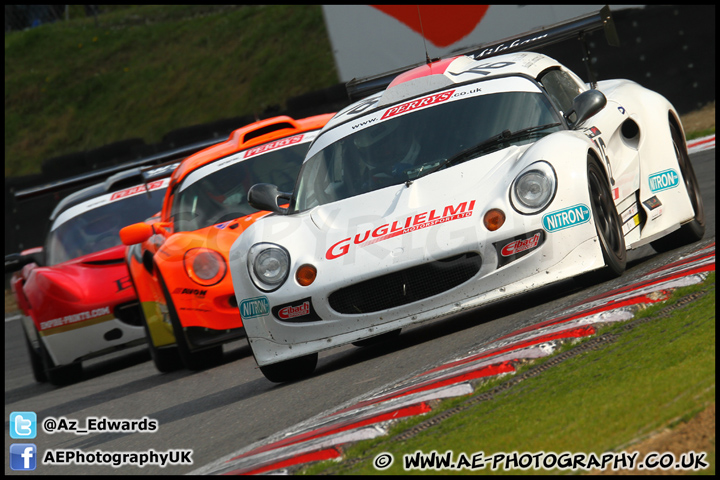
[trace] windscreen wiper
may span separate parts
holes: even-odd
[[[459,152],[446,159],[439,165],[427,173],[429,174],[433,173],[453,164],[460,163],[471,158],[484,151],[512,140],[516,140],[527,136],[531,136],[541,131],[562,125],[560,122],[530,127],[511,132],[506,129],[499,134],[489,138],[473,146]]]

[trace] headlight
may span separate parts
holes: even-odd
[[[220,282],[224,277],[227,271],[227,266],[223,257],[216,251],[204,248],[194,248],[187,251],[184,256],[184,266],[188,277],[198,284],[205,286],[211,286]]]
[[[253,246],[250,250],[248,256],[248,269],[253,282],[260,290],[267,291],[272,291],[278,288],[284,283],[288,276],[290,261],[290,257],[287,251],[280,246],[268,243],[260,243]]]
[[[519,213],[526,214],[532,214],[537,213],[545,208],[554,197],[556,190],[556,178],[555,173],[551,165],[543,161],[539,161],[529,166],[517,176],[511,188],[511,199],[513,206]]]

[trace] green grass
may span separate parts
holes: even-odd
[[[118,141],[139,138],[149,144],[158,143],[165,134],[177,129],[224,119],[262,113],[274,107],[285,110],[289,98],[335,85],[339,81],[320,5],[246,5],[102,6],[103,13],[97,19],[85,17],[82,6],[71,5],[68,20],[5,35],[5,177],[40,173],[43,160],[62,155],[95,149]]]
[[[425,420],[428,416],[414,418],[397,423],[387,436],[351,445],[344,454],[342,463],[324,462],[303,468],[302,474],[355,474],[456,473],[451,471],[403,472],[402,456],[419,450],[424,453],[454,451],[454,460],[463,451],[469,458],[474,452],[483,451],[486,457],[495,452],[594,452],[599,455],[616,449],[665,427],[676,427],[692,418],[715,400],[715,276],[713,271],[702,285],[679,289],[667,302],[649,307],[639,315],[652,319],[629,330],[622,328],[628,322],[603,328],[599,332],[619,335],[616,341],[565,361],[497,395],[491,400],[478,403],[400,444],[389,442],[394,436]],[[675,310],[668,318],[658,317],[659,311],[685,295],[698,290],[708,291],[703,297]],[[372,459],[381,452],[391,452],[395,459],[393,466],[381,473],[372,466]],[[448,400],[429,415],[434,415],[465,402],[467,398]],[[715,474],[714,447],[708,454],[710,469],[701,473]],[[498,379],[477,390],[476,396],[506,379]],[[522,473],[518,470],[507,472],[485,469],[477,473]],[[352,459],[363,459],[352,467],[344,466]],[[534,473],[554,473],[542,470]]]
[[[277,105],[283,109],[288,98],[334,85],[338,79],[320,6],[139,6],[115,10],[99,16],[99,22],[82,17],[5,35],[5,176],[38,173],[43,159],[98,147],[124,139],[141,138],[148,143],[160,142],[163,135],[175,129],[248,114],[261,114],[269,107]]]
[[[699,131],[689,132],[686,137],[687,140],[691,140],[693,139],[700,138],[714,134],[715,134],[715,129],[714,127],[712,128],[704,129]]]

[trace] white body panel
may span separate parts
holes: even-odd
[[[145,343],[145,333],[143,327],[129,325],[113,317],[100,323],[84,325],[64,332],[42,335],[43,342],[54,364],[60,366],[69,365],[76,361],[106,354],[110,351]],[[36,330],[30,317],[23,316],[24,327],[33,346],[38,347]],[[104,337],[109,331],[119,329],[123,333],[118,339],[108,340]]]

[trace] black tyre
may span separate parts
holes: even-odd
[[[311,375],[315,369],[318,359],[318,354],[315,353],[270,365],[260,367],[261,372],[269,380],[276,383],[284,383],[302,379]]]
[[[42,361],[45,376],[50,383],[57,386],[69,385],[80,380],[82,376],[82,366],[80,362],[76,362],[69,365],[56,366],[53,361],[43,342],[41,337],[39,337],[40,350],[39,355]]]
[[[140,302],[140,297],[133,277],[130,273],[130,279],[137,299],[140,304],[139,310],[146,338],[149,351],[154,364],[157,370],[162,373],[168,373],[177,370],[183,366],[176,346],[170,346],[156,347],[153,342],[152,338],[144,311]],[[128,271],[133,272],[129,264]]]
[[[221,363],[223,359],[223,354],[222,345],[213,346],[196,352],[191,349],[180,321],[168,290],[162,277],[158,274],[159,279],[165,298],[177,346],[177,352],[184,367],[190,370],[200,370],[212,367]]]
[[[650,243],[657,252],[665,252],[693,242],[699,241],[704,236],[705,230],[705,221],[703,201],[694,170],[687,151],[686,143],[679,132],[671,123],[670,127],[673,145],[688,196],[692,204],[695,214],[694,219],[683,225],[677,230],[664,237]]]
[[[177,370],[183,366],[183,364],[179,354],[177,346],[173,346],[157,347],[154,345],[144,313],[141,312],[143,324],[146,336],[149,351],[154,364],[157,370],[162,373],[168,373]]]
[[[588,156],[587,163],[588,185],[594,222],[606,267],[598,273],[602,278],[607,279],[619,276],[623,273],[626,267],[627,259],[626,247],[622,229],[622,223],[616,207],[607,181],[601,168],[593,156]]]
[[[354,342],[351,344],[358,347],[365,347],[387,342],[398,338],[401,332],[401,329],[398,329],[373,337],[368,338]]]
[[[30,358],[30,361],[34,377],[37,382],[42,383],[47,382],[47,377],[44,370],[42,358],[40,354],[32,345],[26,332],[23,326],[23,333],[25,338],[26,344]]]

